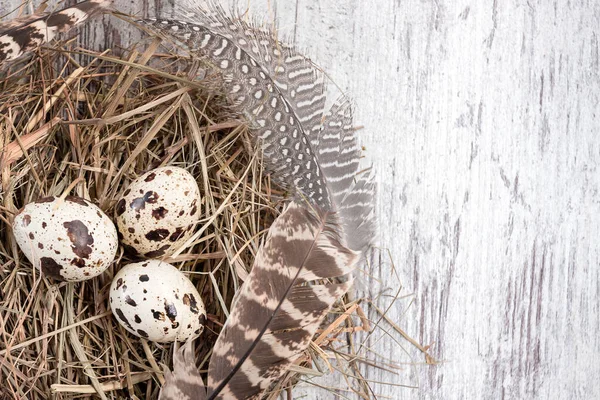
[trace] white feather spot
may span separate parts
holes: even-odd
[[[200,47],[201,49],[206,47],[209,43],[212,38],[212,35],[208,34],[205,34],[201,43],[200,42]]]
[[[214,51],[213,54],[213,55],[217,57],[221,55],[228,45],[229,43],[227,39],[222,39],[221,43],[221,47]]]
[[[73,20],[70,22],[75,23],[80,22],[85,20],[88,18],[89,14],[83,11],[76,8],[72,8],[70,9],[66,9],[59,13],[61,14],[65,14],[71,18]]]
[[[269,138],[271,136],[272,132],[271,130],[267,130],[263,132],[260,136],[260,138],[265,139]]]
[[[56,35],[57,31],[57,27],[52,27],[48,26],[44,21],[37,21],[28,25],[38,31],[36,36],[40,34],[45,36],[42,38],[36,37],[32,37],[32,42],[39,44],[52,40]]]
[[[7,59],[11,59],[16,58],[21,55],[22,51],[20,46],[13,40],[9,36],[0,37],[0,45],[5,48],[1,51],[7,55]]]
[[[308,67],[309,68],[306,68],[290,72],[288,75],[288,76],[290,79],[294,79],[301,75],[312,74],[314,70],[312,68]]]
[[[262,106],[261,104],[260,106],[255,108],[252,112],[253,114],[257,116],[261,113],[264,108],[263,104]]]
[[[279,81],[275,79],[273,80],[276,86],[281,89],[285,91],[287,91],[288,87],[288,85]]]
[[[285,61],[286,65],[288,63],[293,63],[297,61],[303,61],[304,59],[304,57],[300,55],[294,55],[296,56],[291,56],[286,58]]]

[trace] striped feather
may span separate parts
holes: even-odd
[[[206,400],[206,388],[196,366],[193,347],[193,341],[188,341],[179,349],[175,351],[173,359],[173,372],[165,368],[164,373],[166,382],[161,389],[159,396],[159,400]]]
[[[84,22],[91,16],[106,9],[112,4],[112,0],[89,0],[56,12],[30,15],[22,18],[15,19],[0,25],[0,63],[16,59],[33,50],[42,44],[50,41],[55,38],[57,34],[68,31],[78,24]]]
[[[370,170],[360,174],[358,170],[360,164],[361,148],[358,144],[356,130],[353,125],[353,115],[350,102],[345,98],[340,98],[325,115],[322,128],[317,135],[312,135],[311,140],[319,164],[327,181],[327,186],[340,222],[346,245],[353,250],[357,251],[366,252],[375,239],[374,199],[376,187]]]
[[[350,276],[359,258],[359,254],[348,249],[341,244],[333,214],[328,213],[316,215],[304,206],[292,202],[271,226],[265,243],[257,255],[252,271],[240,291],[230,316],[216,343],[210,362],[208,380],[208,399],[244,399],[257,397],[285,373],[291,364],[305,351],[332,304],[350,288],[352,281]],[[343,283],[330,283],[332,278],[349,278]]]

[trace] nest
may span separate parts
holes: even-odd
[[[201,191],[203,216],[196,228],[195,240],[175,257],[164,259],[189,276],[205,302],[208,318],[204,333],[196,342],[196,360],[201,371],[206,371],[212,348],[225,321],[234,294],[248,273],[262,239],[286,199],[286,192],[272,185],[261,164],[260,153],[252,146],[246,126],[229,111],[224,97],[219,91],[219,78],[209,72],[201,79],[204,69],[161,49],[155,40],[143,49],[131,49],[121,59],[106,52],[75,51],[66,43],[39,50],[31,60],[9,66],[0,79],[1,202],[0,261],[0,398],[47,399],[52,392],[56,398],[157,398],[163,379],[162,365],[171,366],[174,346],[145,341],[126,332],[112,315],[107,303],[110,283],[119,267],[131,261],[120,247],[115,261],[105,273],[93,279],[78,283],[59,282],[42,276],[20,252],[10,229],[15,214],[26,204],[42,196],[77,195],[91,200],[112,217],[115,204],[132,180],[151,169],[168,164],[185,168],[197,178]],[[337,303],[327,326],[319,332],[308,352],[267,396],[272,399],[298,382],[300,373],[316,373],[311,367],[316,364],[330,371],[331,350],[338,337],[370,327],[357,301]],[[368,396],[368,391],[359,379],[347,388]],[[352,375],[354,363],[343,372]],[[338,348],[334,358],[345,358]],[[349,317],[358,313],[358,325]]]

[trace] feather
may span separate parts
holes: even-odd
[[[166,382],[161,389],[159,396],[159,400],[206,400],[206,389],[195,363],[193,345],[193,341],[189,341],[179,349],[174,352],[173,373],[166,368],[164,372]]]
[[[259,28],[257,23],[247,23],[237,16],[229,17],[219,5],[211,1],[204,5],[180,6],[177,16],[182,20],[164,19],[138,20],[152,32],[175,43],[194,57],[205,60],[222,74],[225,88],[234,109],[245,117],[254,136],[261,145],[263,157],[274,180],[295,191],[297,198],[306,198],[322,210],[335,212],[340,220],[345,243],[354,250],[363,251],[369,247],[374,237],[373,201],[375,186],[369,174],[354,184],[358,171],[361,152],[352,123],[352,109],[348,100],[343,97],[328,110],[325,109],[326,91],[322,72],[306,57],[293,48],[278,41],[273,27]],[[358,228],[364,235],[357,239],[353,228]]]
[[[252,271],[240,291],[228,320],[215,345],[209,366],[208,385],[209,399],[245,399],[258,395],[280,377],[308,346],[320,324],[334,302],[342,296],[351,286],[351,278],[343,283],[328,283],[332,278],[349,277],[359,258],[359,254],[344,247],[340,242],[333,214],[316,214],[305,206],[292,202],[276,220],[271,227],[264,245],[257,255]]]
[[[40,45],[50,41],[55,38],[58,33],[66,32],[75,26],[85,21],[91,16],[104,10],[112,4],[112,0],[88,0],[71,7],[66,8],[57,12],[36,14],[31,15],[24,17],[15,19],[0,25],[0,63],[16,59],[31,51]]]

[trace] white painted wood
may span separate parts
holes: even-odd
[[[404,399],[600,399],[600,275],[600,131],[600,71],[599,66],[600,6],[597,2],[491,0],[417,1],[248,0],[255,12],[274,19],[356,100],[358,123],[364,125],[363,139],[377,173],[380,188],[378,211],[381,222],[381,247],[389,249],[405,293],[415,297],[397,302],[388,315],[421,343],[435,343],[431,353],[445,362],[435,367],[423,365],[423,356],[396,335],[411,358],[389,337],[372,336],[373,348],[397,361],[419,363],[394,376],[369,368],[365,373],[370,380],[420,386],[417,390],[373,383],[373,391],[381,398]],[[115,19],[106,18],[104,31],[98,23],[87,30],[86,43],[124,45],[138,37]],[[375,269],[391,286],[398,286],[384,254]],[[120,10],[154,12],[141,4],[117,0]],[[307,388],[307,399],[330,399],[332,394]],[[4,10],[20,0],[0,0],[0,10]]]

